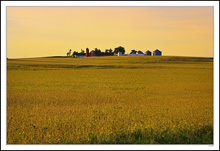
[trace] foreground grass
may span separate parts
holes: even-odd
[[[7,60],[7,144],[125,144],[129,143],[140,144],[213,144],[213,75],[212,58],[160,57],[116,57],[82,58],[45,58]]]
[[[181,129],[177,128],[174,130],[172,130],[168,128],[167,129],[162,131],[160,130],[154,130],[153,128],[149,129],[137,129],[129,131],[119,131],[107,137],[100,135],[96,135],[92,133],[89,136],[89,140],[84,140],[83,144],[84,143],[89,144],[212,144],[213,142],[213,128],[210,126],[206,126],[196,129],[195,131],[191,129]],[[73,142],[69,142],[67,143],[71,143]],[[63,142],[66,143],[68,142]]]

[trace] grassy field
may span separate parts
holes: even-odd
[[[71,58],[58,58],[54,57],[48,58],[12,59],[7,59],[7,143],[10,144],[213,144],[213,58],[179,57],[157,56],[126,56],[114,57]]]

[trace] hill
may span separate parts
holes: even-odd
[[[176,68],[176,64],[178,67],[189,68],[197,67],[197,65],[204,65],[203,67],[207,67],[203,63],[213,63],[213,58],[191,57],[180,57],[158,56],[122,56],[118,57],[114,56],[102,57],[85,57],[75,58],[59,57],[53,56],[55,57],[36,58],[18,59],[8,59],[7,63],[8,67],[8,69],[12,68],[16,68],[18,67],[23,69],[27,69],[31,68],[36,69],[66,68],[134,68],[132,69],[139,68]]]

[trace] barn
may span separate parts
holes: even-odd
[[[157,49],[153,52],[153,56],[161,56],[162,54],[163,53],[159,50]]]
[[[147,50],[149,51],[146,51],[146,55],[149,56],[151,56],[152,52],[151,54],[151,51]]]
[[[93,51],[91,51],[90,54],[90,56],[95,56],[95,52]]]

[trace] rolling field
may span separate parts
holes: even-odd
[[[13,59],[7,59],[7,143],[10,144],[213,144],[213,58],[179,57],[157,56],[126,56],[114,57],[67,58],[59,58],[55,57],[47,58]]]

